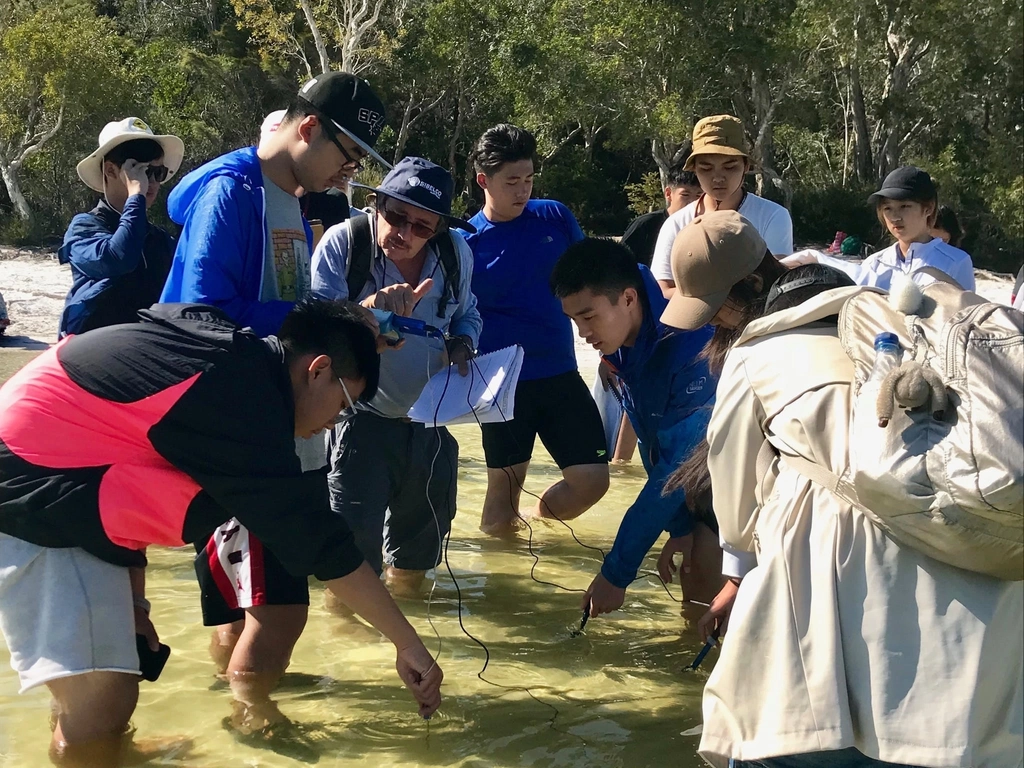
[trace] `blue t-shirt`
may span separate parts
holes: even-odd
[[[474,253],[474,265],[472,286],[483,322],[479,351],[485,353],[520,343],[525,353],[520,380],[531,380],[559,375],[577,369],[571,322],[562,312],[561,303],[550,291],[549,280],[555,263],[570,245],[583,239],[584,235],[573,215],[564,205],[555,201],[534,199],[529,201],[520,216],[509,222],[491,222],[480,211],[470,220],[477,230],[477,234],[467,234],[466,239]]]

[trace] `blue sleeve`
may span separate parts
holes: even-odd
[[[132,195],[126,202],[117,229],[111,234],[97,217],[87,214],[76,216],[67,230],[61,251],[62,261],[71,263],[80,272],[94,281],[129,274],[137,268],[141,260],[148,229],[145,195]]]
[[[449,331],[451,336],[461,335],[470,338],[474,349],[478,346],[483,323],[477,304],[477,300],[472,290],[472,284],[474,261],[472,252],[469,246],[461,236],[454,237],[457,248],[457,255],[461,263],[461,284],[458,288],[458,308],[453,315]]]
[[[192,203],[175,255],[171,273],[161,298],[162,302],[196,302],[209,304],[220,308],[241,325],[251,327],[258,336],[275,335],[294,303],[280,300],[264,302],[259,301],[264,254],[264,224],[247,198],[251,193],[239,191],[241,183],[228,177],[218,177],[210,180]]]
[[[321,238],[312,256],[311,279],[311,293],[320,298],[332,300],[342,300],[349,299],[347,277],[349,249],[348,236],[349,226],[347,222],[342,222],[329,228]],[[350,298],[358,301],[358,296]]]
[[[653,467],[642,490],[623,518],[611,550],[606,557],[601,569],[602,575],[615,586],[625,589],[635,579],[645,557],[663,531],[667,530],[674,536],[684,535],[692,530],[692,518],[686,507],[682,490],[663,497],[662,490],[665,480],[674,468],[664,461]]]
[[[570,245],[578,242],[584,239],[585,235],[582,230],[578,222],[570,209],[566,206],[559,204],[560,210],[566,223],[568,240]]]

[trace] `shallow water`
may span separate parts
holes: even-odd
[[[600,555],[577,545],[567,529],[555,523],[534,525],[533,561],[526,541],[497,543],[476,530],[486,478],[478,428],[455,428],[461,447],[458,512],[447,557],[455,582],[441,563],[429,609],[437,635],[428,622],[428,600],[401,600],[401,606],[431,650],[438,651],[445,674],[444,705],[429,723],[417,717],[414,703],[396,677],[392,646],[369,631],[354,636],[323,610],[323,587],[311,582],[311,617],[276,700],[286,715],[303,726],[303,755],[291,756],[240,744],[220,724],[230,712],[230,693],[216,686],[208,653],[209,631],[202,626],[190,550],[151,549],[147,588],[158,633],[174,650],[159,682],[143,684],[135,719],[138,740],[190,738],[193,746],[167,749],[144,765],[274,767],[299,766],[316,760],[320,766],[439,766],[633,767],[670,763],[678,768],[704,765],[696,753],[700,725],[700,695],[707,672],[682,672],[701,646],[655,575],[640,578],[628,591],[624,610],[590,621],[582,637],[569,637],[580,618],[580,594],[598,569]],[[47,766],[48,697],[42,689],[20,696],[5,647],[0,644],[0,766]],[[612,488],[606,498],[572,526],[583,543],[608,550],[622,514],[644,482],[639,465],[613,470]],[[546,454],[537,455],[526,488],[538,493],[559,475]],[[487,647],[491,659],[482,677],[503,689],[478,678],[485,660],[484,650],[465,635],[459,625],[459,590],[464,627]]]

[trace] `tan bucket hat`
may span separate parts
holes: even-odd
[[[692,150],[684,166],[684,171],[694,171],[696,157],[700,155],[716,154],[741,156],[750,159],[742,122],[736,117],[729,115],[717,115],[703,118],[696,123],[692,136]]]
[[[696,218],[681,230],[674,241],[671,254],[671,267],[676,289],[661,317],[662,322],[670,326],[686,330],[693,330],[708,324],[725,302],[732,287],[754,271],[768,252],[766,244],[754,226],[735,210],[710,212]]]
[[[103,192],[103,158],[116,146],[137,139],[151,139],[160,144],[163,150],[163,165],[168,169],[167,178],[172,177],[180,167],[184,152],[184,146],[181,139],[172,135],[155,135],[150,127],[138,117],[129,117],[122,120],[107,123],[99,134],[99,147],[77,165],[78,175],[87,186],[98,192]]]

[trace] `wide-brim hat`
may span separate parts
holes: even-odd
[[[351,185],[362,188],[383,196],[397,200],[438,215],[468,232],[475,233],[477,229],[466,220],[452,214],[451,205],[454,189],[454,180],[447,170],[421,157],[406,157],[397,162],[378,187],[373,187],[355,182]]]
[[[683,171],[694,171],[697,156],[713,154],[740,156],[749,160],[749,153],[742,123],[739,119],[730,115],[716,115],[703,118],[696,123],[693,131],[691,152],[684,165]]]
[[[135,117],[129,117],[122,120],[107,123],[99,135],[98,148],[77,164],[77,171],[80,179],[90,188],[98,192],[104,192],[103,177],[103,159],[110,151],[121,144],[138,139],[149,139],[157,142],[163,150],[163,164],[167,169],[167,179],[171,178],[181,166],[184,153],[184,144],[179,137],[172,135],[156,135],[144,121]]]
[[[737,211],[712,211],[696,218],[679,232],[673,243],[671,254],[671,267],[676,289],[661,317],[663,324],[686,330],[695,330],[709,323],[725,303],[734,285],[754,272],[768,252],[766,244],[754,226]]]

